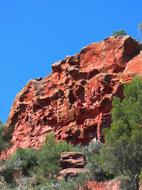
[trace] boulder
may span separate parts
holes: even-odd
[[[59,172],[58,180],[66,179],[74,177],[76,177],[80,174],[81,174],[85,173],[84,174],[88,171],[86,169],[78,168],[66,168],[68,169],[64,169]]]
[[[84,168],[85,164],[86,164],[85,155],[83,153],[77,152],[65,152],[61,154],[60,162],[61,166],[63,169],[72,168]]]
[[[60,170],[58,178],[59,180],[64,179],[65,179],[78,176],[80,174],[85,173],[88,171],[85,168],[86,163],[86,159],[84,154],[80,152],[63,152],[60,157],[61,172]]]

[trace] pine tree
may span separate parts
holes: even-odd
[[[117,176],[121,175],[130,177],[131,181],[129,189],[138,190],[139,186],[139,176],[141,172],[142,168],[142,82],[140,78],[136,77],[132,82],[124,87],[124,94],[125,98],[121,101],[120,99],[115,97],[113,101],[112,118],[112,123],[111,128],[106,130],[106,143],[101,151],[101,161],[103,166],[108,172],[112,173]]]

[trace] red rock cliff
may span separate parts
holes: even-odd
[[[91,44],[83,49],[76,55],[67,57],[67,58],[52,65],[52,73],[47,77],[43,79],[35,79],[30,81],[16,97],[6,124],[6,131],[13,127],[14,127],[13,137],[11,141],[12,147],[8,151],[8,155],[18,147],[30,147],[39,148],[44,141],[47,135],[50,131],[54,131],[57,139],[65,140],[69,142],[86,144],[93,139],[98,139],[103,142],[103,134],[102,129],[110,126],[110,116],[112,97],[115,95],[123,98],[123,83],[129,81],[136,74],[142,74],[142,62],[141,45],[129,36],[124,37],[110,37],[101,42]]]

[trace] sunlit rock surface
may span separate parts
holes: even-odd
[[[9,150],[1,155],[1,158],[5,158],[13,152],[19,147],[32,147],[38,149],[42,144],[44,142],[47,135],[50,131],[54,131],[57,139],[64,140],[76,144],[80,143],[83,144],[88,144],[92,139],[102,141],[104,141],[104,135],[102,129],[110,127],[112,102],[113,95],[123,98],[123,84],[129,82],[135,74],[142,75],[142,60],[141,45],[128,35],[123,37],[110,37],[100,42],[94,43],[82,49],[81,52],[73,56],[69,56],[62,60],[52,65],[52,73],[48,76],[44,78],[34,79],[30,81],[16,97],[6,124],[5,133],[13,126],[14,130],[11,142],[12,144]]]

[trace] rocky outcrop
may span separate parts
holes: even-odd
[[[54,131],[57,139],[64,140],[68,142],[75,143],[88,144],[93,139],[97,139],[100,141],[104,141],[102,129],[110,126],[111,116],[110,112],[112,107],[111,104],[113,96],[118,96],[123,98],[123,83],[129,82],[136,73],[141,75],[142,71],[141,61],[142,57],[140,52],[141,50],[141,45],[132,38],[128,36],[122,37],[110,37],[101,42],[94,43],[82,49],[81,52],[73,56],[69,56],[62,60],[52,65],[52,72],[48,77],[31,80],[16,97],[6,124],[5,133],[12,127],[14,128],[11,143],[12,145],[8,152],[1,155],[1,159],[15,151],[17,147],[32,147],[38,149],[44,141],[47,135],[50,131]]]
[[[84,167],[86,163],[85,155],[83,153],[79,152],[65,152],[61,154],[60,161],[61,166],[63,169],[70,168],[84,168]]]
[[[117,179],[113,179],[113,180],[102,182],[98,182],[92,181],[88,182],[85,188],[80,190],[122,190],[122,183],[121,181]],[[142,190],[142,186],[140,184],[139,190]]]
[[[121,188],[121,182],[118,180],[115,179],[111,181],[101,182],[88,182],[87,188],[89,189],[87,190],[121,190],[120,186]]]
[[[136,57],[129,61],[129,63],[126,67],[123,73],[125,74],[123,75],[134,75],[139,74],[137,75],[142,75],[142,50],[139,55],[136,56]]]
[[[80,174],[87,172],[87,170],[85,168],[86,161],[85,156],[83,153],[79,152],[65,152],[61,154],[60,161],[61,168],[62,168],[60,172],[59,173],[58,179],[60,180],[61,179],[65,179],[73,177],[75,177]]]
[[[69,178],[76,177],[80,174],[84,174],[88,171],[86,169],[78,168],[66,168],[68,169],[64,169],[59,172],[58,180],[68,179]]]

